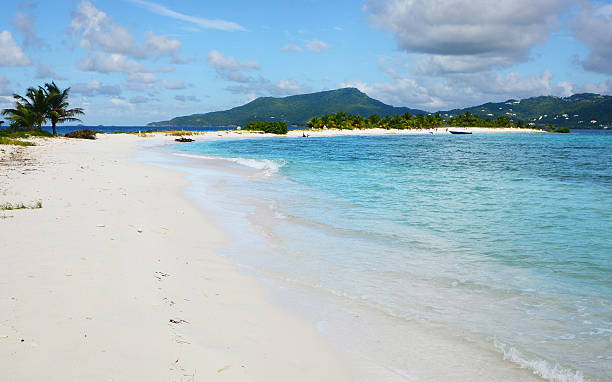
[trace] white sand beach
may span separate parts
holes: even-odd
[[[223,233],[216,229],[199,210],[178,194],[187,181],[178,173],[146,165],[127,159],[143,139],[133,135],[100,135],[96,141],[59,139],[38,140],[38,146],[21,148],[2,146],[0,174],[0,204],[42,203],[42,208],[0,211],[0,366],[5,381],[158,381],[229,380],[284,381],[347,380],[349,374],[337,357],[311,327],[267,302],[262,287],[253,279],[239,273],[234,265],[214,252],[224,241]],[[159,140],[171,139],[160,134]]]

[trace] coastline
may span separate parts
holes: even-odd
[[[9,170],[7,184],[1,177],[0,203],[43,203],[43,209],[0,212],[9,218],[0,219],[3,235],[18,237],[31,228],[35,243],[11,243],[8,252],[18,254],[38,254],[33,263],[3,258],[1,276],[8,288],[2,298],[20,297],[9,305],[0,329],[0,341],[7,343],[25,333],[33,334],[27,352],[21,352],[24,343],[12,343],[3,354],[10,376],[16,380],[47,379],[49,374],[66,378],[66,371],[76,358],[81,366],[67,377],[109,380],[95,372],[112,370],[115,379],[182,380],[222,376],[231,380],[327,380],[331,374],[334,380],[366,380],[363,375],[412,380],[420,378],[384,366],[380,361],[357,358],[361,365],[320,338],[314,322],[267,293],[269,287],[218,253],[229,238],[229,229],[213,222],[208,210],[203,213],[186,191],[191,186],[185,172],[151,165],[136,154],[149,151],[147,147],[173,143],[175,137],[162,133],[144,134],[100,134],[98,141],[66,140],[38,140],[42,145],[18,150],[30,154],[34,162]],[[280,137],[276,135],[240,132],[208,132],[194,136],[196,140],[267,137]],[[401,342],[409,343],[418,337],[421,344],[454,349],[456,345],[433,343],[430,336],[415,330]],[[77,256],[77,251],[89,251],[92,246],[98,259],[119,248],[112,258],[90,264],[91,255]],[[492,354],[489,363],[476,369],[491,371],[492,363],[504,368],[498,354]],[[112,299],[135,286],[139,293],[116,302]],[[95,350],[103,355],[96,360],[87,344],[97,331]],[[524,380],[540,380],[523,369],[514,371]],[[426,355],[412,348],[409,358],[423,362]],[[113,290],[89,292],[106,287],[105,275],[111,276]],[[39,375],[26,366],[35,362],[42,364]],[[321,136],[342,135],[345,131],[325,130]],[[55,353],[53,363],[41,360],[45,353]],[[35,299],[16,295],[21,291],[35,292]],[[447,362],[451,358],[435,357],[426,362]],[[59,253],[62,263],[50,264],[49,253],[54,260]],[[146,254],[159,254],[156,265]],[[45,322],[45,314],[52,311],[51,322]],[[54,330],[55,334],[41,334],[41,330]],[[47,347],[58,340],[60,348]],[[254,313],[266,323],[250,318]],[[136,358],[130,348],[142,352]],[[219,167],[219,161],[211,160],[209,164]],[[67,183],[53,190],[60,180]],[[453,361],[465,365],[468,359]],[[483,380],[493,380],[488,373]],[[69,290],[78,284],[79,291]],[[134,326],[142,325],[134,334]]]
[[[179,194],[188,183],[181,173],[128,160],[143,139],[130,135],[100,135],[96,141],[59,139],[41,140],[15,161],[6,160],[11,149],[3,153],[3,169],[0,199],[2,203],[27,203],[41,201],[43,208],[1,211],[0,227],[3,252],[0,274],[3,319],[0,323],[0,354],[5,377],[13,381],[48,380],[100,380],[207,380],[216,377],[232,380],[349,380],[349,372],[334,352],[310,326],[268,302],[263,289],[256,280],[239,272],[235,265],[215,252],[224,242],[224,234],[196,207]],[[161,143],[172,138],[158,135],[155,141]]]
[[[172,130],[171,133],[177,136],[182,132],[187,136],[194,136],[206,139],[235,138],[252,138],[263,137],[290,138],[301,137],[306,134],[310,137],[356,136],[404,135],[446,134],[450,134],[449,130],[455,130],[466,131],[474,133],[499,133],[503,134],[512,133],[545,133],[544,131],[536,129],[524,128],[495,128],[473,127],[458,127],[456,128],[414,129],[385,129],[381,128],[367,129],[355,129],[351,130],[345,129],[303,129],[289,130],[286,135],[278,135],[244,130],[192,131]],[[140,135],[149,137],[170,134],[170,132],[160,131],[154,131],[150,133],[144,132]]]

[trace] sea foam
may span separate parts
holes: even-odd
[[[178,156],[190,158],[210,160],[218,160],[230,162],[243,166],[262,171],[266,175],[272,175],[278,173],[279,169],[287,163],[283,160],[256,159],[236,157],[237,158],[227,157],[220,157],[191,154],[179,153],[174,154]]]

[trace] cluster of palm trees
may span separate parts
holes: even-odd
[[[1,112],[11,120],[11,128],[22,130],[42,130],[42,125],[47,121],[51,123],[53,135],[57,135],[56,128],[56,124],[71,121],[81,121],[75,116],[85,114],[81,108],[75,108],[69,109],[68,97],[70,88],[61,90],[53,81],[37,88],[33,87],[28,88],[26,95],[22,96],[17,94],[13,94],[16,106],[12,109],[6,109]]]
[[[371,115],[366,118],[360,115],[354,115],[342,112],[311,118],[307,123],[308,127],[319,128],[324,127],[332,128],[347,129],[390,128],[394,129],[433,128],[441,126],[444,122],[442,116],[438,113],[427,115],[420,114],[415,116],[408,112],[402,115],[387,116],[382,118],[375,114]]]
[[[515,123],[511,119],[506,116],[500,116],[493,120],[489,119],[484,119],[466,111],[465,113],[452,117],[446,119],[438,112],[426,115],[422,114],[414,115],[408,112],[402,115],[387,116],[382,118],[375,114],[365,118],[359,115],[347,114],[343,112],[313,117],[306,124],[312,128],[320,128],[325,127],[343,129],[361,129],[376,128],[399,129],[424,129],[435,128],[443,126],[498,127],[524,127],[524,123],[520,120]]]

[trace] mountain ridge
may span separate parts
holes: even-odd
[[[305,125],[310,117],[341,112],[366,116],[377,113],[380,117],[403,114],[409,112],[413,114],[432,114],[427,111],[405,107],[397,107],[386,104],[369,96],[355,88],[342,88],[333,90],[283,97],[260,97],[246,104],[226,110],[175,117],[167,121],[149,123],[147,126],[158,127],[171,127],[228,126],[244,125],[252,120],[280,121],[292,125]],[[552,124],[559,127],[582,128],[600,128],[612,125],[612,96],[601,95],[592,93],[580,93],[568,97],[540,96],[520,99],[511,99],[501,102],[488,102],[480,105],[443,111],[438,111],[446,118],[467,112],[483,118],[494,119],[504,115],[515,121],[521,120],[526,124],[541,126]]]
[[[244,125],[252,120],[280,121],[292,125],[304,125],[312,116],[341,112],[364,115],[376,114],[383,116],[402,114],[409,112],[413,114],[427,113],[426,111],[404,107],[395,107],[374,99],[354,88],[342,88],[340,89],[276,98],[278,97],[260,97],[244,105],[232,108],[228,110],[176,117],[167,121],[149,123],[147,126],[163,127],[170,126],[221,126]]]

